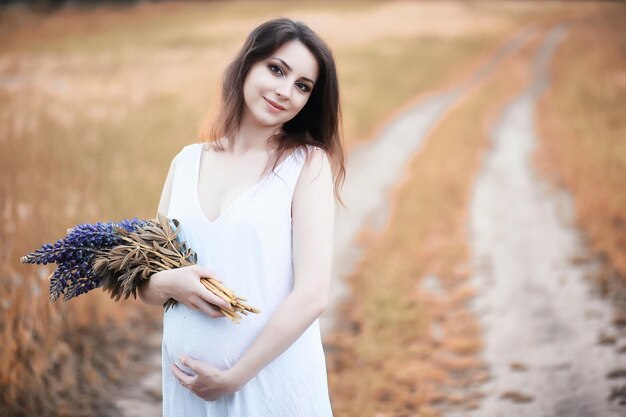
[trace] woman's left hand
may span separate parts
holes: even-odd
[[[196,374],[192,376],[184,372],[175,364],[171,364],[171,369],[174,375],[182,385],[206,401],[215,401],[223,396],[237,391],[239,387],[237,383],[228,372],[219,369],[205,362],[182,355],[178,358],[182,364],[190,368]]]

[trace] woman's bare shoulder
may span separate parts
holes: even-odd
[[[313,182],[321,179],[322,182],[327,182],[325,177],[329,176],[332,177],[332,172],[330,166],[330,162],[326,151],[320,147],[306,144],[306,147],[308,151],[302,158],[302,168],[296,185],[296,189],[300,189],[304,186],[308,187]]]
[[[306,157],[305,164],[310,164],[313,158],[317,157],[318,158],[326,156],[326,151],[322,147],[311,144],[304,144],[297,147],[295,151],[302,155]]]

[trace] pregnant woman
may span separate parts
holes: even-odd
[[[173,158],[157,212],[180,221],[180,236],[197,254],[197,265],[156,273],[140,287],[140,298],[147,304],[162,305],[171,297],[179,302],[164,313],[162,350],[163,413],[164,417],[332,417],[325,361],[318,318],[328,304],[336,201],[342,203],[337,190],[345,178],[344,158],[339,127],[340,112],[338,80],[332,52],[316,33],[301,22],[281,18],[265,22],[253,30],[224,74],[221,107],[209,133],[200,142],[187,145]],[[261,312],[244,316],[238,325],[223,315],[218,308],[229,309],[229,304],[205,288],[199,278],[213,276]]]

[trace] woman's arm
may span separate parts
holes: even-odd
[[[325,309],[327,305],[330,284],[333,247],[335,211],[332,176],[328,158],[323,150],[316,149],[311,152],[310,160],[303,167],[294,191],[292,206],[293,259],[294,271],[294,286],[292,291],[279,306],[261,332],[235,365],[227,371],[236,386],[242,387],[266,366],[294,343]]]
[[[157,305],[162,306],[170,297],[167,290],[164,286],[160,276],[156,273],[151,275],[150,279],[142,282],[138,288],[138,294],[140,299],[145,303],[151,305]],[[168,213],[171,196],[172,186],[177,157],[173,157],[162,191],[156,217],[157,219],[159,213],[164,216]]]

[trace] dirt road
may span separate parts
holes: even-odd
[[[473,280],[478,296],[474,299],[473,308],[484,329],[484,360],[489,364],[491,379],[482,389],[486,395],[480,408],[464,415],[486,417],[539,416],[626,416],[626,406],[618,404],[618,389],[624,390],[626,356],[618,351],[626,340],[626,335],[612,325],[612,310],[609,304],[595,295],[587,277],[594,268],[594,264],[575,262],[587,253],[580,234],[572,225],[573,207],[570,196],[564,190],[553,190],[533,171],[532,156],[537,144],[535,121],[535,102],[549,84],[548,65],[555,50],[568,34],[565,25],[550,30],[538,49],[533,63],[533,75],[530,85],[505,107],[491,134],[492,147],[486,156],[474,189],[470,221],[475,276]]]
[[[425,138],[433,127],[468,89],[494,71],[502,60],[518,50],[533,33],[534,27],[527,26],[515,33],[503,42],[487,61],[457,85],[431,95],[403,113],[386,126],[374,140],[357,147],[347,158],[347,172],[346,179],[342,192],[347,208],[338,211],[335,226],[334,259],[330,303],[329,308],[321,318],[322,334],[327,334],[336,327],[335,311],[338,304],[349,294],[344,282],[345,277],[352,273],[363,254],[362,249],[356,242],[359,233],[365,228],[373,232],[381,231],[389,219],[389,194],[394,185],[404,176],[409,162],[422,145]]]

